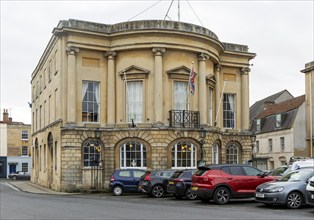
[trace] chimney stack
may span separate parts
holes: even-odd
[[[3,122],[5,122],[5,123],[9,122],[9,117],[8,110],[6,109],[4,109],[3,114]]]

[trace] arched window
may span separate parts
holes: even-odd
[[[83,148],[84,163],[84,167],[99,166],[99,163],[101,159],[100,157],[101,153],[101,145],[98,140],[89,140],[85,142]]]
[[[120,146],[120,167],[123,168],[132,168],[134,167],[141,168],[145,169],[147,166],[147,155],[146,146],[139,142],[126,142]]]
[[[218,164],[219,162],[219,146],[217,142],[213,144],[212,149],[212,163],[214,164]]]
[[[185,168],[196,168],[197,166],[197,159],[196,157],[197,153],[196,146],[193,144],[189,142],[177,142],[172,148],[172,168],[180,168],[178,169]]]
[[[239,148],[238,144],[234,143],[232,143],[227,146],[226,158],[226,162],[229,164],[235,164],[239,163]]]

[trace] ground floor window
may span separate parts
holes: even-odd
[[[28,163],[22,163],[22,172],[28,172]]]
[[[120,146],[120,167],[123,168],[131,168],[135,167],[140,168],[146,168],[147,166],[147,155],[146,146],[139,142],[126,142]]]
[[[100,161],[101,150],[101,146],[98,140],[90,140],[86,142],[85,143],[83,147],[84,161],[84,167],[98,166]]]
[[[193,144],[189,142],[177,142],[172,148],[172,168],[176,169],[177,168],[196,168],[197,166],[197,161],[196,152],[197,154],[196,146]]]
[[[240,147],[239,145],[235,143],[232,143],[227,146],[226,155],[226,160],[227,164],[235,164],[239,163],[239,159]]]

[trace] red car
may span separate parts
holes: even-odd
[[[254,197],[256,187],[261,184],[267,182],[271,181],[278,178],[274,176],[267,176],[266,173],[258,169],[248,165],[238,164],[221,164],[219,165],[212,165],[205,167],[200,167],[192,177],[192,193],[194,194],[203,201],[207,202],[211,199],[213,199],[215,203],[220,205],[228,203],[230,199],[237,198],[247,198]]]

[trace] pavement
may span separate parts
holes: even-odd
[[[77,193],[70,193],[54,191],[54,190],[47,188],[31,182],[29,181],[6,181],[1,184],[3,184],[7,185],[20,191],[31,193],[41,194],[60,195],[72,195]]]

